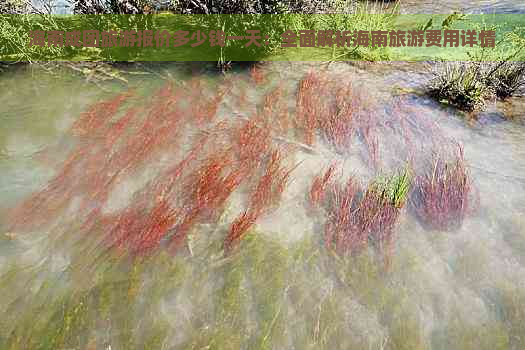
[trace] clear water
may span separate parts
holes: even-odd
[[[0,306],[6,318],[0,340],[16,345],[13,335],[33,334],[44,349],[58,343],[90,348],[225,348],[458,349],[524,348],[525,300],[525,98],[520,96],[490,105],[477,121],[468,121],[457,112],[441,106],[420,94],[426,76],[424,63],[353,64],[267,63],[261,68],[267,82],[257,85],[244,70],[229,75],[234,87],[217,112],[225,119],[255,110],[264,95],[278,84],[287,88],[292,110],[298,81],[313,68],[342,82],[352,82],[354,89],[367,95],[381,119],[390,117],[389,100],[403,95],[422,118],[433,120],[441,133],[462,143],[480,201],[478,210],[469,216],[456,233],[425,230],[411,213],[404,209],[395,230],[396,240],[391,268],[385,272],[368,253],[347,262],[340,262],[321,247],[322,217],[309,213],[305,197],[313,176],[336,159],[344,164],[345,171],[366,180],[373,172],[361,158],[357,149],[342,157],[321,141],[311,150],[299,150],[295,159],[300,164],[277,212],[257,221],[256,232],[248,237],[241,253],[225,260],[206,248],[213,236],[220,235],[242,205],[234,200],[217,226],[202,225],[192,234],[193,256],[174,256],[161,252],[137,265],[108,258],[98,258],[96,239],[76,235],[74,226],[43,227],[29,234],[9,232],[6,224],[1,225],[0,256]],[[66,132],[84,109],[111,93],[135,87],[145,98],[162,85],[165,78],[184,82],[192,69],[180,64],[141,65],[145,75],[128,75],[129,85],[117,82],[93,84],[67,70],[51,76],[37,68],[23,67],[1,74],[0,115],[0,223],[6,223],[7,210],[47,183],[70,150],[71,137]],[[123,179],[109,200],[113,209],[128,205],[132,194],[165,165],[152,161],[141,176]],[[399,139],[381,133],[380,148],[386,169],[397,160]],[[195,66],[193,72],[222,84],[226,78],[209,74]],[[247,97],[246,110],[237,110],[234,101],[242,92]],[[78,214],[72,206],[66,216],[73,221]],[[422,153],[428,139],[417,139]]]

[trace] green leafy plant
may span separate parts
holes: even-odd
[[[476,62],[443,62],[433,67],[431,71],[432,77],[427,88],[427,93],[432,97],[441,102],[447,103],[462,110],[471,111],[482,109],[485,105],[486,99],[491,97],[493,92],[484,82],[482,68],[481,64]]]
[[[396,175],[389,178],[383,190],[390,203],[394,205],[397,209],[403,207],[407,200],[411,185],[411,178],[410,171],[407,167]]]
[[[454,106],[462,110],[471,111],[483,109],[488,99],[497,98],[504,99],[516,94],[525,84],[525,29],[518,26],[498,37],[495,43],[495,47],[488,47],[476,46],[467,52],[470,62],[441,62],[433,67],[431,71],[432,77],[427,88],[427,93],[437,100]],[[492,30],[498,32],[505,28],[506,23],[490,24],[486,23],[486,18],[482,17],[481,23],[472,23],[472,27],[476,30]],[[441,23],[444,29],[450,28],[457,20],[466,20],[465,16],[457,14],[451,14]]]
[[[525,62],[512,62],[503,61],[490,65],[493,66],[485,78],[486,83],[495,93],[498,98],[505,99],[516,94],[525,84]]]

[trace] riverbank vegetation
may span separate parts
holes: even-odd
[[[525,84],[525,33],[521,27],[510,32],[504,33],[497,41],[494,49],[480,47],[469,51],[470,62],[445,62],[434,65],[431,71],[432,76],[427,87],[427,93],[439,101],[449,104],[461,110],[470,112],[483,110],[488,100],[505,99],[516,94],[524,93],[523,88]],[[490,27],[477,25],[479,29],[501,29],[502,25],[495,25]]]

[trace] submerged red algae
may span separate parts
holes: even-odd
[[[225,239],[225,249],[231,250],[256,220],[278,204],[289,179],[291,170],[283,165],[283,157],[289,152],[289,148],[273,149],[272,139],[285,129],[269,127],[282,115],[282,106],[272,115],[265,109],[266,116],[254,116],[239,123],[220,121],[213,125],[219,106],[227,91],[231,89],[230,85],[220,86],[217,93],[208,98],[203,98],[202,83],[195,81],[189,85],[190,91],[168,83],[154,95],[145,107],[125,106],[125,102],[130,101],[131,93],[122,94],[91,106],[72,127],[73,134],[81,138],[56,175],[45,188],[28,198],[12,211],[11,220],[12,230],[22,231],[53,224],[74,200],[80,200],[78,217],[81,234],[102,233],[108,246],[124,250],[135,256],[149,254],[165,245],[176,251],[180,248],[195,225],[216,220],[225,207],[231,195],[244,182],[253,186],[246,214],[233,221],[231,231]],[[165,147],[172,147],[182,159],[163,170],[134,195],[127,206],[109,213],[105,211],[110,195],[120,181],[138,172]],[[183,142],[194,144],[187,152],[180,149],[183,134],[192,124],[203,130]],[[281,100],[283,91],[276,91],[266,101]]]
[[[280,202],[283,192],[288,184],[289,178],[293,168],[288,168],[282,165],[282,152],[279,150],[274,150],[270,154],[265,171],[259,179],[259,181],[250,195],[248,209],[235,219],[225,240],[224,245],[226,252],[230,251],[248,231],[259,217],[266,214],[270,211]]]
[[[364,189],[352,176],[344,184],[333,178],[334,166],[331,166],[327,171],[316,176],[312,184],[310,192],[311,202],[316,206],[325,209],[326,217],[324,236],[324,244],[327,249],[335,251],[338,255],[344,255],[360,253],[370,245],[376,246],[388,262],[392,254],[394,227],[406,200],[403,194],[399,199],[392,194],[405,178],[399,177],[394,177],[394,182],[382,183],[375,180]]]
[[[458,229],[461,226],[467,214],[473,207],[471,200],[471,196],[473,189],[472,184],[465,160],[462,147],[458,146],[456,153],[451,156],[442,149],[436,151],[428,162],[424,171],[416,179],[416,185],[413,196],[412,202],[416,213],[423,223],[433,229],[440,230]]]
[[[12,213],[14,231],[46,224],[58,217],[76,198],[80,199],[79,219],[85,232],[103,227],[109,246],[124,248],[135,255],[148,254],[166,244],[176,251],[183,245],[193,228],[202,223],[214,222],[225,209],[232,194],[244,184],[249,188],[246,207],[232,222],[223,244],[225,251],[230,252],[258,220],[278,205],[294,168],[283,165],[292,148],[276,147],[276,143],[297,144],[290,129],[286,90],[281,84],[265,95],[261,106],[253,116],[235,120],[219,120],[217,113],[226,94],[231,91],[231,83],[221,85],[208,97],[201,81],[195,79],[183,87],[167,84],[154,95],[148,105],[140,108],[132,105],[124,108],[132,93],[122,94],[90,107],[73,127],[82,138],[57,174],[44,189],[26,200]],[[408,145],[416,132],[411,119],[401,114],[399,106],[391,118],[383,120],[373,111],[370,100],[347,84],[340,87],[325,75],[309,73],[300,82],[297,94],[295,122],[303,145],[315,145],[317,132],[339,153],[347,153],[354,137],[361,139],[367,149],[370,166],[377,168],[379,163],[379,134],[397,122]],[[314,179],[308,194],[311,204],[328,212],[325,234],[325,246],[342,254],[361,250],[372,241],[383,250],[392,245],[392,233],[400,209],[385,196],[384,190],[372,185],[364,189],[352,178],[342,185],[335,182],[335,164]],[[160,156],[166,148],[173,150],[173,158],[180,159],[163,169],[139,192],[134,195],[128,206],[110,214],[104,213],[110,194],[119,182],[143,170],[150,160]],[[432,208],[426,208],[421,215],[431,216]],[[188,151],[181,148],[184,144],[193,145]],[[89,129],[95,137],[89,138]]]
[[[310,203],[315,207],[319,207],[322,206],[325,200],[327,190],[334,175],[335,170],[336,166],[333,163],[327,170],[324,174],[319,174],[314,177],[311,187],[310,186],[309,199]]]

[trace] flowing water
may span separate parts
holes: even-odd
[[[475,119],[470,119],[423,96],[420,91],[426,79],[424,63],[355,64],[267,63],[260,68],[261,82],[243,70],[235,71],[225,78],[179,64],[142,65],[138,69],[146,74],[127,74],[128,84],[113,81],[96,85],[65,69],[52,75],[37,68],[20,67],[1,75],[0,114],[0,167],[1,215],[0,268],[2,275],[0,305],[5,316],[0,340],[17,348],[56,348],[57,344],[73,348],[232,349],[242,348],[441,349],[522,349],[525,319],[525,128],[525,98],[518,96],[504,102],[493,103]],[[392,100],[401,99],[409,120],[418,128],[411,155],[424,157],[430,144],[437,133],[462,144],[479,202],[457,231],[442,231],[426,229],[409,209],[404,208],[395,228],[395,241],[390,265],[386,270],[371,251],[343,261],[323,248],[323,215],[310,211],[306,197],[313,177],[335,161],[342,165],[344,176],[353,174],[363,182],[378,173],[393,170],[406,158],[395,120],[378,132],[379,166],[371,167],[358,143],[344,154],[335,152],[322,138],[310,148],[300,142],[293,156],[296,167],[278,209],[260,219],[234,255],[222,259],[212,237],[222,236],[243,206],[242,196],[233,194],[218,222],[198,224],[190,236],[190,254],[173,254],[162,249],[136,263],[102,251],[96,235],[87,238],[75,223],[83,217],[78,205],[72,202],[56,223],[34,228],[27,234],[8,227],[9,210],[43,187],[55,176],[78,140],[68,132],[82,112],[96,102],[132,88],[140,95],[139,104],[148,105],[152,96],[167,80],[179,84],[192,78],[205,80],[217,89],[226,84],[232,84],[216,112],[222,120],[250,116],[260,110],[264,96],[280,85],[284,89],[290,112],[294,113],[298,82],[311,70],[321,72],[339,84],[351,82],[353,91],[365,97],[380,121],[394,116]],[[171,162],[172,157],[185,148],[185,144],[171,144],[130,176],[120,176],[103,210],[110,213],[130,205],[134,194]]]
[[[494,1],[490,0],[486,1],[461,0],[443,1],[433,1],[422,3],[423,2],[409,1],[401,3],[403,13],[431,13],[442,14],[449,13],[453,11],[470,14],[490,14],[494,13],[503,14],[521,14],[525,13],[525,5],[522,3],[510,0],[504,0]]]

